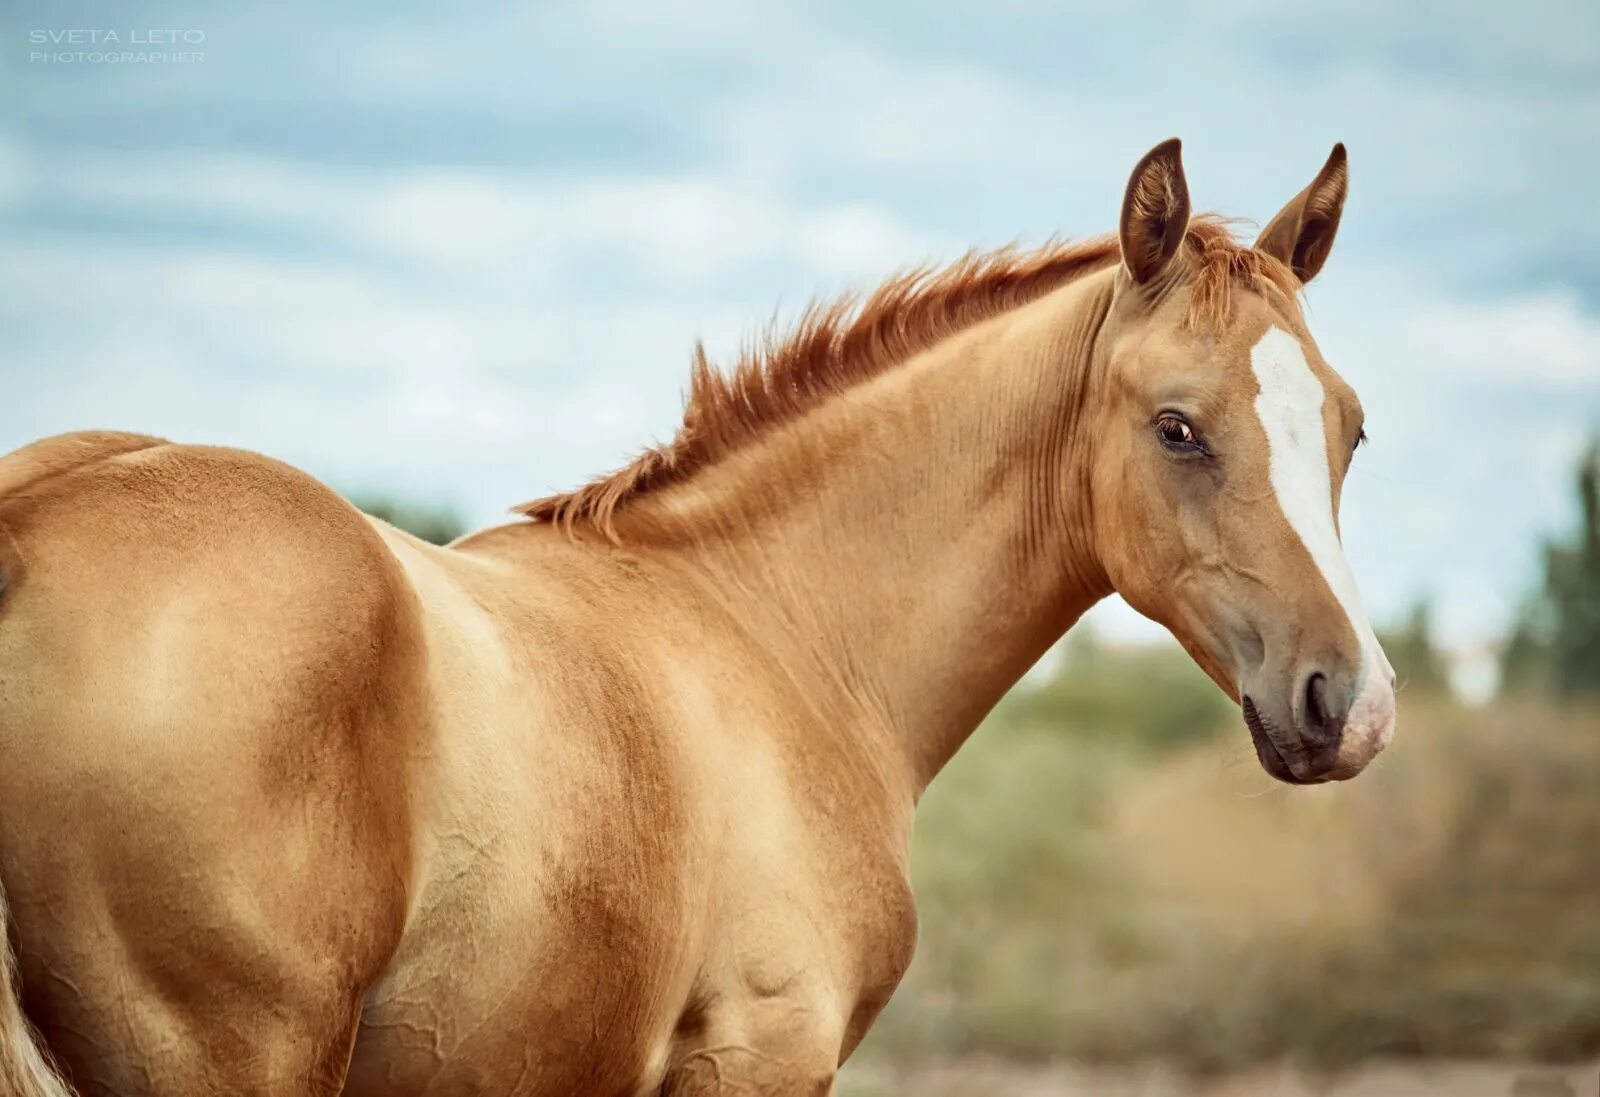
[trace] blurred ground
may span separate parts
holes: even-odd
[[[1117,1072],[1062,1065],[1020,1066],[991,1061],[974,1060],[899,1073],[866,1071],[855,1073],[841,1091],[842,1097],[915,1094],[919,1097],[1216,1097],[1530,1097],[1593,1097],[1600,1092],[1600,1060],[1567,1069],[1526,1064],[1458,1063],[1369,1065],[1339,1078],[1307,1078],[1292,1069],[1271,1068],[1202,1083],[1154,1067]]]

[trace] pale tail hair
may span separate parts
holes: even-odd
[[[16,963],[9,944],[7,911],[4,894],[0,890],[0,1097],[74,1097],[72,1088],[61,1079],[21,1008]]]

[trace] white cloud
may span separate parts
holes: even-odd
[[[461,169],[357,170],[226,154],[167,156],[82,152],[22,162],[9,171],[13,208],[27,199],[65,201],[99,213],[223,220],[283,238],[287,233],[361,249],[372,256],[435,264],[453,272],[534,275],[551,284],[597,253],[628,263],[637,274],[663,281],[709,284],[755,261],[801,262],[824,284],[881,275],[912,260],[950,248],[937,234],[912,229],[882,206],[862,200],[805,204],[756,183],[707,173],[629,177],[584,176],[552,179],[531,173]]]
[[[1575,291],[1556,289],[1497,300],[1435,302],[1420,309],[1409,325],[1408,337],[1420,361],[1436,372],[1463,378],[1474,377],[1531,386],[1600,388],[1600,319],[1585,312]]]

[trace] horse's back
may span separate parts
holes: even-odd
[[[192,1051],[204,1065],[174,1059],[172,1069],[226,1089],[288,1074],[329,1089],[352,1040],[361,989],[387,960],[402,930],[412,858],[404,781],[426,707],[414,599],[384,542],[360,514],[310,477],[256,455],[128,435],[93,434],[48,439],[0,459],[0,815],[0,877],[14,912],[26,1004],[80,1083],[128,1093],[161,1088],[161,1067],[120,1059],[108,1034],[168,1045],[201,1011],[217,1019]],[[298,1047],[283,1063],[261,1049]],[[276,1006],[261,1016],[264,990]]]

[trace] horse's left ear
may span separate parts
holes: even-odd
[[[1340,143],[1335,145],[1329,158],[1313,182],[1288,203],[1266,226],[1254,247],[1286,263],[1303,283],[1309,282],[1321,270],[1331,249],[1339,224],[1348,189],[1348,166],[1345,146]]]

